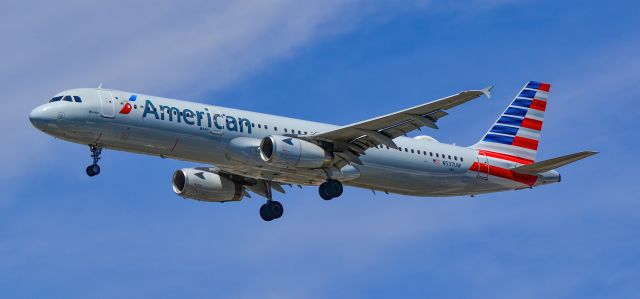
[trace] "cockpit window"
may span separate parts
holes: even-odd
[[[63,101],[81,103],[82,101],[82,100],[80,96],[75,96],[68,95],[64,96],[58,96],[53,98],[49,101],[50,103],[53,102]]]

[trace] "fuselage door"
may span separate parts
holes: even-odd
[[[479,153],[477,156],[478,170],[477,175],[477,179],[488,180],[490,171],[490,166],[488,158],[485,153]]]
[[[101,105],[101,116],[107,118],[114,118],[115,116],[115,102],[112,95],[111,91],[103,90],[98,90],[98,94],[100,99]]]

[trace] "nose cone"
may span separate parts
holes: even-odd
[[[35,128],[41,129],[49,123],[55,120],[56,118],[54,111],[52,111],[51,107],[47,105],[42,105],[32,110],[29,116],[30,121]]]

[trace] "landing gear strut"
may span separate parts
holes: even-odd
[[[99,174],[100,172],[100,168],[98,164],[97,164],[100,159],[100,155],[103,148],[99,145],[89,145],[91,152],[91,156],[93,160],[93,164],[89,165],[86,169],[86,172],[88,176],[92,177]]]
[[[319,193],[321,197],[325,200],[330,200],[337,197],[341,196],[343,192],[343,186],[341,182],[337,180],[331,180],[331,179],[326,182],[320,185],[319,188]]]
[[[260,210],[260,214],[261,218],[265,221],[271,221],[282,217],[284,211],[283,207],[281,203],[272,199],[272,191],[270,182],[266,182],[266,188],[267,202],[261,206]]]

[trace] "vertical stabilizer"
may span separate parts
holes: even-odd
[[[543,121],[550,89],[550,84],[533,81],[529,81],[481,140],[471,147],[479,150],[490,156],[516,162],[523,164],[530,164],[534,162],[537,151],[542,128]]]

